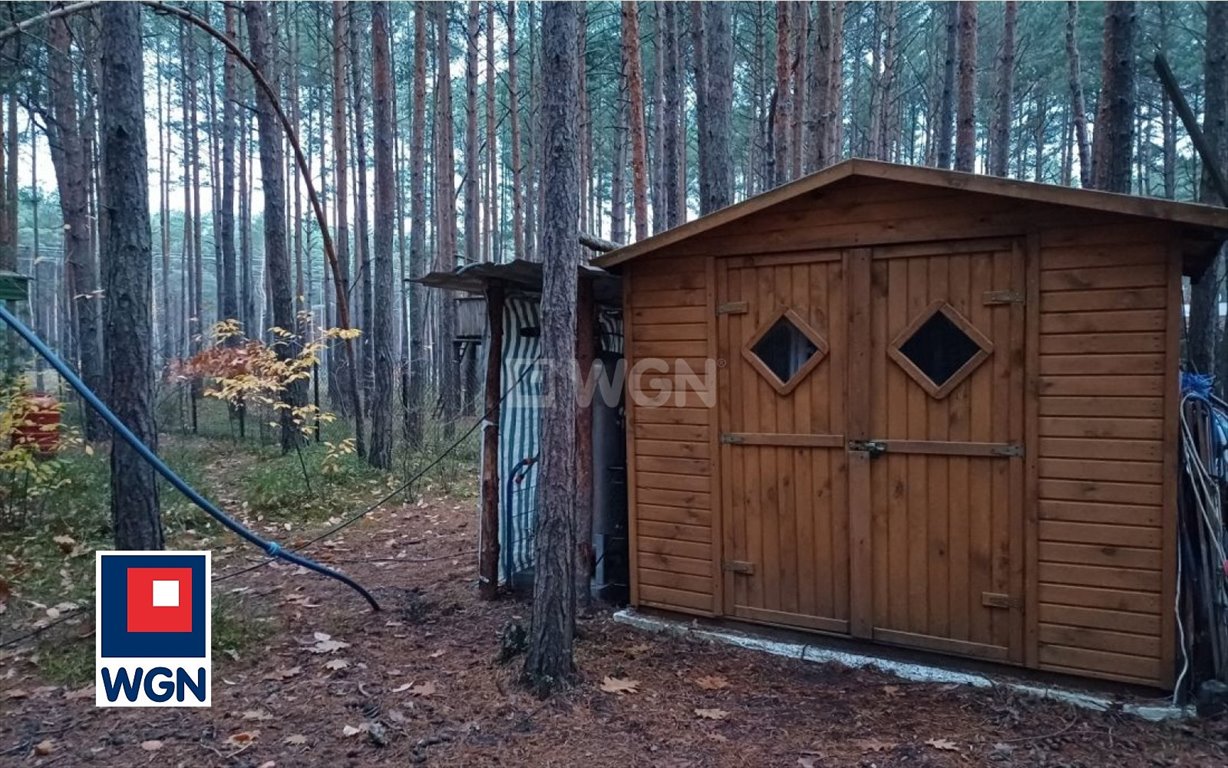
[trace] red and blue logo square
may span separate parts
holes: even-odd
[[[103,658],[209,658],[209,552],[98,552],[98,655]]]

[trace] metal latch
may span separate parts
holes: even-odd
[[[847,445],[848,451],[866,452],[870,458],[876,458],[887,452],[888,448],[884,441],[872,440],[850,440]]]
[[[746,575],[753,575],[755,571],[754,564],[750,562],[742,561],[733,561],[725,560],[722,565],[725,571]]]
[[[744,301],[732,301],[719,304],[716,309],[716,314],[720,315],[727,314],[744,314],[748,312],[748,302]]]
[[[744,444],[746,441],[745,437],[739,434],[729,433],[721,433],[720,437],[720,441],[722,444],[735,445]]]

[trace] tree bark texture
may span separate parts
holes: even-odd
[[[371,330],[374,380],[372,384],[371,419],[371,438],[368,460],[372,466],[388,470],[392,464],[393,428],[394,350],[393,292],[394,280],[393,257],[396,199],[393,135],[394,130],[390,38],[390,9],[386,1],[372,3],[372,66],[375,218],[373,246],[374,256],[372,282],[373,301]]]
[[[284,360],[295,358],[301,347],[294,310],[292,271],[287,240],[283,140],[282,129],[270,96],[262,89],[256,89],[256,101],[261,175],[264,200],[263,230],[266,271],[270,289],[272,325],[291,335],[276,340],[277,355]],[[263,76],[276,90],[278,77],[271,54],[276,50],[264,3],[249,1],[244,6],[249,33],[252,61]],[[282,403],[287,407],[280,412],[280,439],[283,452],[294,449],[302,436],[290,410],[306,404],[306,381],[298,381],[289,385],[281,395]]]
[[[1016,0],[1007,0],[1004,6],[1004,17],[1002,37],[998,60],[993,123],[990,133],[990,147],[989,174],[1007,177],[1010,145],[1015,59],[1015,36],[1018,7]]]
[[[426,249],[427,216],[425,174],[427,10],[425,2],[420,0],[414,6],[413,101],[410,152],[410,248],[411,274],[416,278],[426,274],[430,267]],[[423,413],[425,402],[427,360],[424,355],[425,343],[426,298],[424,287],[414,283],[410,289],[410,356],[409,405],[404,416],[406,438],[412,450],[421,445]]]
[[[958,79],[956,129],[955,170],[970,172],[975,171],[976,135],[976,117],[975,112],[976,94],[977,44],[977,2],[966,1],[959,3],[958,14],[959,31],[957,43],[957,61]]]
[[[578,23],[576,5],[564,2],[544,3],[542,19],[542,80],[553,85],[542,92],[543,187],[546,192],[541,229],[544,279],[542,301],[542,352],[545,369],[545,406],[542,417],[540,486],[534,545],[535,583],[529,646],[524,669],[525,682],[541,696],[570,681],[574,673],[573,654],[576,601],[574,575],[576,466],[575,447],[576,386],[573,361],[576,340],[579,192],[577,105],[577,59],[575,45]]]
[[[706,93],[703,104],[706,111],[699,119],[700,142],[699,161],[701,189],[701,213],[705,214],[731,205],[733,196],[733,175],[731,149],[733,72],[732,6],[726,3],[702,3],[704,38],[704,86]]]
[[[627,121],[631,145],[632,186],[635,240],[644,240],[648,235],[647,202],[647,152],[645,124],[644,83],[640,45],[637,3],[632,0],[625,0],[621,4],[622,26],[621,30],[623,54],[625,58],[628,95]]]
[[[1101,87],[1092,146],[1092,186],[1106,191],[1129,193],[1131,186],[1131,165],[1133,150],[1135,64],[1134,59],[1134,42],[1136,22],[1136,10],[1134,0],[1120,0],[1115,2],[1106,3],[1102,60]]]
[[[149,208],[140,7],[134,4],[105,4],[100,13],[102,52],[100,86],[102,170],[107,192],[101,211],[106,220],[104,247],[104,348],[110,363],[110,405],[116,416],[144,443],[156,450],[157,440],[153,394],[155,376],[152,345],[152,238]],[[111,514],[117,550],[159,550],[165,546],[160,516],[159,493],[154,471],[126,442],[116,439],[111,446]]]
[[[49,147],[55,173],[64,228],[64,254],[76,322],[78,370],[88,387],[105,396],[107,392],[100,345],[100,307],[97,270],[89,220],[89,171],[77,108],[77,97],[70,53],[71,35],[66,17],[52,20],[49,31],[48,86],[51,110],[48,121]],[[106,426],[99,413],[87,408],[85,412],[85,439],[93,441],[106,436]]]

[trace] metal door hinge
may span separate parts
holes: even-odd
[[[986,291],[983,295],[983,305],[989,305],[1014,304],[1023,304],[1026,300],[1023,292],[1005,290],[999,291]]]
[[[983,606],[998,609],[1007,609],[1020,607],[1022,604],[1020,600],[1003,593],[983,592],[981,597]]]
[[[748,302],[744,301],[725,302],[717,306],[715,313],[719,315],[726,314],[743,314],[748,312]]]
[[[728,561],[723,561],[722,567],[724,571],[731,572],[738,574],[749,575],[753,575],[755,571],[754,563],[743,561]]]
[[[741,435],[729,433],[721,433],[720,438],[720,443],[725,444],[734,445],[743,444],[746,442],[745,437]]]
[[[993,448],[992,452],[994,456],[1015,457],[1020,457],[1024,455],[1023,447],[1020,444],[1012,443],[1002,446]]]

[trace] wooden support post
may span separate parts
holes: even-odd
[[[592,544],[593,528],[593,499],[594,477],[592,436],[593,430],[591,399],[584,397],[584,387],[579,390],[581,398],[576,410],[576,526],[577,560],[575,570],[577,605],[580,612],[585,614],[591,607],[591,582],[595,562]],[[592,281],[582,276],[578,281],[577,308],[576,363],[582,382],[594,377],[595,339],[595,312]],[[602,389],[595,385],[592,389],[594,398]]]
[[[479,596],[486,601],[496,599],[498,588],[499,532],[499,473],[498,460],[500,405],[502,396],[501,365],[503,330],[504,291],[502,285],[494,284],[486,290],[487,321],[489,330],[485,384],[481,494],[479,573]]]

